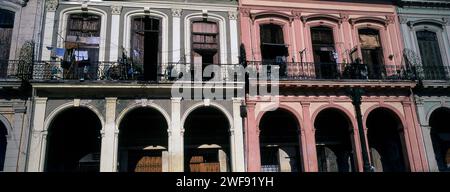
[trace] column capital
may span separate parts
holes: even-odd
[[[47,0],[46,3],[46,8],[47,12],[55,12],[58,7],[59,4],[59,0]]]
[[[180,103],[182,99],[181,97],[172,97],[171,100],[173,103]]]
[[[309,107],[311,103],[312,102],[306,101],[302,101],[299,103],[303,106],[301,107]]]
[[[113,5],[109,8],[111,8],[111,14],[114,15],[119,15],[121,14],[122,6],[117,5]]]
[[[182,9],[178,8],[175,8],[171,9],[172,16],[175,17],[181,17],[182,13]]]
[[[347,13],[340,13],[341,22],[349,22],[349,14]]]
[[[46,103],[48,98],[46,97],[35,97],[35,100],[36,104],[45,104]]]
[[[229,19],[232,20],[237,20],[238,18],[238,12],[236,11],[232,11],[228,12]]]
[[[291,13],[293,15],[294,19],[300,19],[302,15],[302,12],[297,10],[292,10]]]
[[[117,101],[117,97],[106,97],[105,99],[107,103],[110,102],[116,102]]]
[[[399,20],[400,24],[407,24],[408,20],[408,17],[404,16],[399,16]]]
[[[246,17],[250,17],[251,13],[251,9],[249,8],[239,8],[239,12],[243,15],[242,16]]]

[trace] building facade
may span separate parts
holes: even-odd
[[[25,76],[31,71],[32,62],[39,53],[38,49],[40,30],[42,18],[42,11],[43,1],[39,0],[32,1],[24,0],[1,0],[0,3],[0,171],[10,172],[23,171],[25,170],[29,129],[30,90],[28,85],[25,80],[29,77]]]
[[[412,1],[406,0],[400,2],[398,9],[405,46],[408,50],[405,55],[405,59],[412,65],[416,67],[419,74],[419,85],[414,91],[418,117],[422,132],[430,171],[448,171],[450,167],[450,153],[448,121],[450,114],[450,44],[450,2],[446,1]]]
[[[162,1],[70,1],[46,0],[41,62],[35,63],[32,83],[33,93],[33,114],[27,171],[93,171],[120,172],[163,171],[210,172],[245,171],[242,123],[240,107],[244,99],[243,94],[233,94],[242,91],[245,83],[231,80],[229,73],[238,62],[238,43],[237,2],[216,0]],[[197,72],[210,66],[218,66],[218,72],[207,77],[197,76]],[[213,83],[207,83],[212,77]]]
[[[241,36],[248,64],[259,69],[270,67],[279,71],[279,93],[276,97],[279,102],[275,104],[261,95],[248,95],[247,101],[248,112],[245,142],[248,167],[248,171],[305,171],[320,172],[337,171],[344,172],[370,170],[381,171],[429,171],[422,138],[422,133],[416,117],[416,110],[411,91],[416,85],[413,72],[403,61],[403,45],[396,8],[390,1],[365,2],[361,1],[316,1],[288,0],[284,1],[242,0],[240,6]],[[250,88],[262,85],[259,81],[248,80]],[[266,71],[259,70],[260,75]]]

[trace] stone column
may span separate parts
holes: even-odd
[[[182,9],[175,8],[177,9],[172,9],[172,28],[173,26],[172,35],[172,51],[173,49],[172,56],[172,62],[176,63],[180,61],[181,57],[181,46],[180,46],[182,42],[181,41],[181,20],[180,18],[182,13]]]
[[[232,139],[231,147],[232,151],[231,155],[232,161],[232,171],[235,172],[245,172],[244,147],[243,134],[243,129],[242,127],[243,123],[242,119],[240,115],[240,108],[241,102],[244,100],[241,98],[233,98],[233,131],[231,135]]]
[[[119,54],[119,35],[121,30],[120,27],[120,18],[121,14],[122,6],[118,6],[115,5],[111,6],[111,15],[112,13],[111,20],[111,32],[110,51],[110,55],[109,61],[113,62],[117,61],[120,55]]]
[[[240,52],[238,42],[239,42],[239,38],[238,23],[237,21],[238,17],[238,12],[232,11],[233,12],[229,12],[230,27],[230,31],[231,57],[231,64],[235,64],[239,63],[239,54]]]
[[[409,152],[411,153],[412,160],[411,158],[410,165],[411,171],[424,171],[424,167],[422,166],[424,158],[424,154],[422,154],[423,150],[421,148],[419,143],[423,142],[421,137],[420,139],[420,132],[419,134],[416,126],[415,126],[413,114],[412,107],[412,102],[408,101],[407,102],[403,102],[403,109],[405,113],[405,119],[406,123],[405,132],[407,131],[408,135],[409,136],[405,139],[409,141],[410,145],[409,144],[410,148]]]
[[[51,52],[52,51],[46,48],[48,47],[53,47],[53,35],[56,33],[54,32],[55,26],[54,27],[55,19],[55,12],[57,8],[59,3],[58,0],[47,0],[46,3],[46,12],[44,26],[44,30],[42,51],[42,55],[41,60],[50,60]]]
[[[301,131],[305,134],[304,139],[305,141],[301,143],[306,147],[302,147],[302,148],[306,149],[302,151],[302,156],[304,171],[309,172],[317,172],[318,170],[317,155],[316,148],[315,133],[315,129],[313,126],[310,113],[310,103],[308,102],[301,102],[303,117],[303,127],[300,128],[305,131]],[[300,140],[302,138],[300,134],[299,136]]]
[[[23,172],[25,163],[21,162],[26,158],[26,148],[23,147],[22,136],[25,130],[24,123],[24,116],[26,112],[26,106],[22,105],[18,105],[20,106],[14,106],[14,118],[13,129],[15,133],[14,134],[17,146],[17,151],[18,153],[16,157],[17,158],[15,163],[17,168],[13,171],[22,172]]]
[[[102,135],[101,146],[100,169],[101,172],[115,172],[117,168],[117,154],[118,152],[116,147],[117,145],[116,123],[115,119],[116,113],[116,106],[117,98],[113,97],[105,98],[106,102],[105,127],[103,127],[101,131]]]
[[[250,9],[246,8],[241,8],[239,9],[240,13],[240,30],[241,28],[240,34],[241,42],[243,42],[245,48],[246,54],[246,59],[250,61],[254,61],[254,53],[252,43],[252,25],[250,17]]]
[[[426,118],[426,114],[427,114],[425,110],[424,103],[423,99],[417,96],[415,100],[419,121],[421,128],[423,139],[424,146],[429,168],[429,171],[434,172],[439,172],[438,166],[436,161],[435,156],[433,145],[430,132],[431,132],[431,128]]]
[[[47,133],[44,127],[45,115],[46,110],[47,98],[36,97],[34,105],[34,112],[33,116],[34,116],[31,133],[31,139],[28,151],[29,151],[27,171],[30,172],[36,172],[43,171],[44,159],[43,157],[45,149],[46,137]]]
[[[181,98],[172,98],[171,103],[172,106],[171,111],[171,121],[168,135],[169,135],[168,142],[169,140],[169,171],[174,172],[184,172],[184,141],[183,137],[184,131],[181,124],[181,114],[180,116],[181,108]]]
[[[257,126],[255,110],[255,103],[247,103],[248,112],[247,119],[247,125],[246,129],[247,139],[247,160],[248,172],[258,172],[261,170],[260,151],[259,133],[259,129]]]

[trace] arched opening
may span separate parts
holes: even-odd
[[[358,30],[361,51],[362,57],[362,62],[367,66],[369,78],[374,79],[380,79],[387,76],[386,70],[384,67],[384,61],[383,50],[380,37],[380,34],[378,30],[370,28],[362,28]]]
[[[337,65],[336,63],[338,54],[335,49],[335,43],[333,29],[329,27],[323,26],[319,26],[310,28],[311,34],[311,39],[313,51],[313,55],[315,66],[315,70],[317,78],[332,79],[337,77]]]
[[[446,71],[444,67],[437,35],[434,31],[423,30],[421,31],[417,31],[416,34],[419,47],[422,65],[424,71],[425,79],[438,80],[446,79]]]
[[[168,124],[166,118],[157,110],[152,108],[148,108],[140,107],[142,108],[137,108],[126,114],[120,123],[119,128],[119,171],[126,172],[157,172],[168,171],[163,167],[168,164]]]
[[[2,78],[6,77],[7,73],[8,64],[7,60],[9,60],[11,43],[13,29],[15,13],[11,11],[0,9],[0,62],[0,78]]]
[[[63,111],[54,118],[50,125],[48,131],[47,154],[45,170],[49,172],[98,172],[100,169],[100,155],[101,137],[100,132],[102,125],[96,114],[89,109],[84,107],[79,107],[75,108],[70,108]]]
[[[291,113],[283,109],[278,109],[274,111],[268,111],[263,115],[259,124],[260,134],[261,172],[297,172],[302,171],[301,157],[300,152],[300,136],[299,132],[300,128],[297,118]]]
[[[231,170],[230,167],[230,122],[223,112],[216,108],[212,107],[200,107],[191,112],[186,119],[184,125],[185,132],[184,135],[185,170],[188,172],[226,172]]]
[[[406,171],[407,167],[406,166],[405,152],[404,145],[403,146],[401,137],[403,129],[402,123],[397,115],[389,109],[383,108],[378,108],[369,113],[366,123],[366,126],[368,130],[367,134],[372,164],[377,172],[399,172]]]
[[[141,80],[152,81],[156,81],[158,78],[158,67],[161,63],[162,33],[161,34],[162,27],[160,18],[153,17],[147,15],[143,16],[137,16],[132,18],[131,25],[131,48],[130,53],[132,61],[134,66],[130,66],[129,74],[131,78]]]
[[[438,167],[440,171],[450,171],[450,120],[449,122],[450,114],[450,109],[442,107],[437,109],[432,113],[430,117],[429,124],[431,127],[431,137],[433,145],[434,152]]]
[[[0,123],[0,172],[4,170],[4,165],[6,153],[7,140],[6,136],[7,134],[7,130],[5,125],[1,122]]]
[[[329,108],[319,112],[314,122],[315,132],[318,166],[319,172],[350,172],[355,171],[355,156],[352,143],[352,133],[353,127],[351,122],[347,116],[343,112],[338,109],[333,108]]]

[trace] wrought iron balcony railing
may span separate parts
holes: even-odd
[[[31,76],[33,68],[33,63],[32,61],[20,60],[0,60],[0,79],[16,79],[27,80],[31,78]]]
[[[205,75],[208,77],[203,77],[202,72],[207,65],[207,64],[194,65],[187,63],[174,63],[158,64],[156,69],[151,67],[147,68],[142,65],[137,65],[114,62],[99,62],[91,63],[85,62],[69,63],[58,61],[35,61],[32,79],[37,80],[61,80],[112,81],[143,81],[163,83],[164,82],[170,82],[178,80],[195,81],[236,81],[237,79],[235,74],[233,73],[238,65],[232,64],[226,64],[214,65],[214,69],[211,75]]]
[[[280,80],[324,80],[328,79],[333,80],[339,79],[382,80],[413,80],[415,77],[414,70],[405,66],[393,65],[372,65],[348,63],[324,63],[302,62],[272,62],[250,61],[247,65],[254,65],[260,73],[264,67],[273,70],[274,68],[278,69]],[[268,74],[269,77],[272,74]]]
[[[448,66],[417,66],[416,69],[420,79],[427,80],[450,80],[450,67]]]

